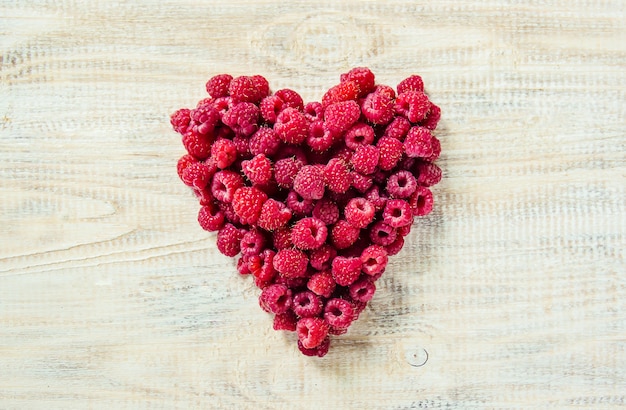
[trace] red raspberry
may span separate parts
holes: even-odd
[[[234,104],[231,98],[232,97],[221,97],[215,99],[212,105],[215,110],[218,111],[219,116],[220,120],[232,106]]]
[[[312,211],[314,207],[314,201],[311,199],[306,199],[302,197],[295,191],[290,191],[287,196],[286,200],[286,204],[291,211],[297,216],[301,217],[311,215]]]
[[[233,257],[237,255],[240,251],[240,242],[243,236],[243,233],[233,225],[231,223],[227,223],[218,231],[217,238],[217,242],[216,242],[218,250],[224,255],[229,257]]]
[[[392,100],[396,98],[396,94],[393,88],[389,86],[380,84],[375,87],[375,88],[373,92],[379,94],[386,96],[387,98]]]
[[[183,170],[192,164],[200,162],[190,154],[186,154],[179,158],[177,165],[177,172],[179,177],[185,185],[192,186],[193,184],[191,180],[187,180],[183,179]]]
[[[385,246],[389,245],[396,239],[397,233],[395,229],[388,224],[382,221],[380,221],[372,225],[370,229],[370,238],[373,243],[378,245]]]
[[[331,237],[332,243],[336,249],[345,249],[349,247],[355,243],[358,238],[360,233],[360,229],[353,226],[345,220],[339,220],[333,227],[331,231]]]
[[[330,297],[335,289],[336,285],[335,281],[332,276],[330,270],[325,270],[325,271],[316,273],[312,275],[307,284],[307,288],[316,294],[322,296],[326,298]]]
[[[398,94],[401,94],[407,91],[415,91],[424,92],[424,86],[423,81],[421,77],[417,75],[411,75],[411,76],[403,80],[398,84],[397,89]]]
[[[415,178],[411,172],[405,170],[401,170],[390,176],[387,182],[386,189],[389,195],[393,198],[409,198],[417,188],[417,182]]]
[[[369,276],[373,276],[377,274],[381,273],[385,270],[388,260],[387,252],[384,247],[377,245],[372,245],[365,248],[361,254],[360,259],[362,262],[362,271]]]
[[[232,142],[234,143],[237,153],[238,159],[240,160],[244,158],[250,158],[249,142],[249,138],[237,135],[232,138]]]
[[[265,127],[261,127],[251,137],[249,143],[249,148],[252,155],[263,154],[267,156],[273,156],[278,152],[281,142],[273,129]]]
[[[333,260],[331,273],[337,284],[341,286],[347,286],[355,282],[358,278],[360,276],[362,264],[360,258],[338,256]]]
[[[411,207],[414,216],[423,216],[428,214],[432,211],[433,205],[433,194],[428,188],[420,186],[409,199],[409,203]]]
[[[245,186],[238,189],[234,194],[232,203],[234,211],[241,219],[243,223],[250,224],[255,224],[260,215],[263,204],[268,199],[267,194],[255,187],[245,187]]]
[[[307,349],[312,349],[322,344],[328,334],[328,324],[320,318],[314,317],[310,317],[306,318],[302,318],[298,321],[296,329],[299,341],[301,342],[303,347]]]
[[[417,181],[418,185],[429,187],[435,185],[441,181],[442,175],[442,171],[438,166],[433,163],[420,161],[416,165],[416,169],[418,173]]]
[[[243,178],[236,172],[228,170],[218,171],[212,178],[211,192],[215,199],[222,202],[231,202],[233,199],[235,191],[244,185]]]
[[[257,286],[262,288],[270,284],[275,277],[277,273],[273,266],[273,259],[276,253],[273,249],[266,249],[258,255],[248,256],[248,266],[250,271],[255,278],[255,282]]]
[[[261,102],[259,107],[261,116],[265,122],[271,124],[275,123],[279,114],[285,106],[283,100],[279,97],[275,95],[271,95],[264,98]]]
[[[292,241],[295,246],[300,249],[307,250],[316,249],[323,245],[326,240],[328,232],[325,224],[317,218],[308,217],[300,220],[292,227]]]
[[[291,241],[291,230],[287,227],[283,227],[275,230],[273,233],[274,234],[273,239],[273,243],[274,247],[278,250],[292,248],[293,244]]]
[[[328,130],[326,128],[323,121],[316,120],[310,123],[309,127],[309,131],[306,140],[307,145],[314,151],[323,152],[328,150],[334,143],[335,139],[332,133]]]
[[[294,108],[300,111],[304,111],[304,103],[302,97],[295,91],[291,89],[281,89],[273,93],[283,101],[286,107]]]
[[[420,91],[406,91],[399,94],[395,102],[394,108],[396,113],[405,117],[412,123],[416,123],[424,120],[430,108],[431,103],[426,95]]]
[[[240,250],[243,256],[247,256],[258,255],[264,250],[266,241],[264,235],[259,231],[255,229],[252,229],[244,234],[240,242]]]
[[[343,299],[337,298],[333,298],[328,300],[324,309],[324,318],[327,323],[334,328],[344,329],[349,327],[355,317],[354,310],[351,303]]]
[[[214,98],[225,97],[229,95],[229,87],[233,77],[228,74],[220,74],[212,77],[206,84],[206,89],[209,95]]]
[[[420,122],[420,125],[428,129],[433,130],[437,127],[439,121],[441,116],[441,112],[440,108],[431,102],[430,109],[424,120]]]
[[[319,296],[312,292],[307,290],[294,294],[292,301],[292,309],[297,316],[302,317],[313,317],[318,316],[321,312],[323,308],[323,303]]]
[[[242,275],[247,275],[251,273],[248,267],[248,262],[247,258],[243,257],[242,257],[238,259],[237,264],[237,271]]]
[[[326,198],[322,198],[322,199],[316,202],[313,210],[312,211],[312,216],[321,220],[327,225],[331,225],[337,222],[339,218],[339,210],[336,204],[331,200]]]
[[[189,164],[183,169],[181,178],[186,185],[194,187],[200,190],[204,189],[209,182],[212,176],[210,167],[206,164],[202,162],[194,162]]]
[[[379,162],[379,168],[384,171],[389,171],[395,167],[402,156],[403,152],[403,143],[396,138],[388,137],[383,137],[378,140],[377,145],[380,153]]]
[[[332,157],[335,158],[340,159],[347,163],[350,163],[351,158],[353,154],[353,150],[346,146],[342,144],[342,145],[337,146],[334,150]]]
[[[308,262],[308,258],[304,252],[296,249],[280,249],[273,258],[273,267],[283,276],[287,278],[304,277],[306,274]]]
[[[264,288],[259,297],[259,303],[262,309],[269,313],[280,314],[287,312],[292,307],[292,291],[284,285],[278,284],[274,284]]]
[[[323,169],[323,180],[328,189],[334,192],[341,193],[345,192],[350,188],[352,181],[352,175],[346,163],[342,160],[337,158],[332,158]]]
[[[263,154],[259,154],[249,160],[244,160],[241,164],[243,173],[254,185],[263,185],[269,183],[272,177],[272,168],[270,160]]]
[[[344,211],[345,217],[348,223],[357,228],[363,228],[370,224],[374,218],[375,211],[374,206],[366,199],[361,197],[350,199]]]
[[[191,120],[190,114],[190,110],[186,108],[182,108],[171,114],[170,118],[170,122],[174,130],[180,134],[184,135],[188,128]]]
[[[303,166],[303,162],[293,157],[288,158],[280,159],[274,165],[274,177],[279,187],[284,188],[292,188],[294,180],[299,171]]]
[[[423,127],[415,126],[409,130],[404,143],[404,151],[408,157],[418,157],[425,158],[433,154],[432,139],[433,137],[429,130]]]
[[[411,123],[407,119],[403,117],[396,117],[389,123],[385,129],[384,136],[387,137],[393,137],[403,142],[408,132],[411,127]]]
[[[224,139],[219,139],[211,146],[211,156],[218,168],[224,169],[228,167],[234,163],[237,158],[237,148],[235,144],[232,140]]]
[[[292,211],[283,203],[270,198],[262,205],[261,212],[257,221],[258,226],[266,230],[271,231],[284,227],[288,223],[292,216]]]
[[[337,255],[337,250],[327,244],[323,244],[317,248],[310,251],[309,255],[310,265],[315,269],[320,271],[329,269],[332,261]]]
[[[397,235],[396,239],[390,244],[385,247],[388,253],[388,255],[392,256],[398,254],[403,247],[404,245],[404,237],[400,235]]]
[[[362,277],[349,286],[349,293],[351,298],[356,301],[365,303],[369,301],[373,298],[376,288],[374,283],[366,277]]]
[[[374,185],[367,191],[364,197],[372,203],[374,207],[377,213],[383,209],[388,198],[380,193],[380,189],[378,185]]]
[[[220,117],[219,112],[213,107],[213,103],[203,103],[190,112],[191,121],[187,130],[191,130],[196,133],[202,135],[212,138],[215,133],[215,129],[218,124]]]
[[[352,185],[359,193],[364,193],[369,190],[373,183],[373,179],[372,176],[364,175],[357,173],[353,173],[352,177]]]
[[[301,144],[306,138],[308,134],[309,125],[303,113],[294,108],[288,107],[281,111],[277,118],[274,129],[279,139],[290,144]]]
[[[309,349],[305,348],[300,340],[297,341],[298,348],[303,355],[308,356],[312,356],[323,357],[328,353],[330,345],[330,340],[327,336],[320,344],[320,345],[314,348]]]
[[[391,199],[386,202],[386,205],[382,215],[383,221],[393,228],[397,228],[402,226],[411,225],[413,221],[413,214],[410,206],[408,202],[402,199]]]
[[[297,318],[293,311],[289,310],[289,311],[274,316],[273,325],[273,329],[279,331],[277,330],[296,331]]]
[[[324,166],[320,165],[305,165],[299,170],[294,179],[293,184],[293,189],[305,199],[316,200],[323,198],[325,188],[324,181]]]
[[[217,231],[221,229],[224,225],[225,221],[225,216],[223,212],[214,204],[210,204],[201,207],[198,214],[198,220],[199,224],[204,230],[211,231]]]
[[[429,156],[424,158],[425,161],[429,162],[433,162],[438,159],[441,153],[441,144],[439,140],[439,139],[434,136],[432,136],[431,144],[432,148],[432,154]]]
[[[363,97],[373,91],[375,87],[375,76],[369,68],[365,67],[357,67],[352,69],[347,73],[341,75],[341,82],[350,81],[354,81],[357,85],[359,89],[358,97]]]
[[[322,103],[323,109],[334,103],[345,101],[354,100],[358,98],[360,90],[357,83],[353,81],[346,81],[330,88],[324,95],[322,99]]]
[[[348,130],[359,118],[361,114],[361,111],[356,101],[349,100],[349,101],[338,102],[330,105],[325,109],[324,116],[325,124],[328,130],[334,135],[339,135]]]
[[[322,120],[324,111],[322,104],[319,102],[310,102],[305,105],[304,109],[304,113],[307,120],[311,122],[315,121]]]
[[[238,215],[235,213],[231,202],[219,202],[218,200],[217,205],[224,214],[225,216],[226,221],[230,222],[234,224],[243,225],[243,223]]]
[[[397,234],[403,237],[407,236],[410,233],[411,229],[411,225],[407,225],[402,227],[397,228]]]
[[[257,104],[265,97],[269,94],[269,85],[265,79],[261,76],[242,76],[234,78],[230,83],[229,88],[229,93],[234,102],[248,102]]]
[[[394,100],[384,94],[373,92],[366,96],[361,105],[361,109],[364,117],[373,124],[380,125],[388,124],[392,120],[394,113]]]
[[[354,153],[351,158],[351,163],[355,171],[363,175],[367,175],[371,174],[375,172],[378,164],[379,158],[379,149],[372,145],[361,145],[356,148]]]
[[[302,289],[306,287],[308,273],[303,277],[296,277],[288,278],[279,274],[275,279],[275,283],[282,284],[292,289]]]
[[[258,129],[258,122],[260,114],[259,108],[255,104],[247,102],[242,102],[236,104],[222,116],[222,120],[224,124],[228,126],[238,135],[248,137],[254,134]]]
[[[352,150],[356,150],[360,146],[371,144],[374,142],[375,136],[374,129],[370,126],[364,123],[357,122],[344,134],[344,139],[346,146]]]
[[[187,130],[187,132],[183,135],[182,140],[183,145],[189,154],[195,158],[199,160],[204,160],[210,156],[211,146],[213,139],[208,137],[204,135],[201,135],[191,130]]]

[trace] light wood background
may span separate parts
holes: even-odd
[[[333,409],[613,408],[626,406],[626,6],[623,0],[514,0],[350,1],[162,1],[0,0],[0,409],[134,408]],[[331,352],[324,359],[305,358],[295,348],[295,336],[272,331],[270,317],[258,308],[255,286],[235,272],[234,262],[216,252],[214,235],[202,231],[195,220],[198,206],[191,192],[178,181],[174,165],[184,149],[168,123],[170,112],[204,98],[204,82],[215,73],[265,74],[274,88],[294,87],[308,100],[318,99],[349,67],[371,66],[379,82],[393,85],[413,72],[423,75],[430,97],[444,109],[441,127],[443,181],[435,188],[436,210],[419,223],[379,284],[376,297],[347,334],[334,340]]]

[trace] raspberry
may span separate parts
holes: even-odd
[[[338,146],[337,146],[333,153],[333,158],[341,159],[342,160],[347,163],[350,163],[352,155],[353,155],[353,150],[348,147],[344,145],[340,145]]]
[[[442,171],[438,166],[433,163],[427,162],[418,162],[416,165],[416,169],[418,173],[417,181],[418,185],[429,187],[435,185],[441,181],[442,175]]]
[[[334,328],[346,328],[350,326],[355,317],[354,310],[350,302],[339,298],[333,298],[328,300],[324,309],[324,318],[327,323]]]
[[[428,129],[433,130],[437,127],[439,121],[441,116],[441,112],[440,108],[431,102],[430,108],[428,113],[425,119],[418,124]]]
[[[328,130],[334,135],[340,135],[351,127],[359,118],[361,114],[361,111],[358,104],[354,101],[350,100],[350,101],[337,102],[330,105],[325,109],[324,116],[325,124]]]
[[[227,223],[218,231],[217,238],[217,247],[220,252],[224,255],[229,257],[233,257],[237,255],[240,251],[240,242],[243,236],[243,233],[233,225],[231,223]]]
[[[346,163],[342,160],[337,158],[332,158],[323,169],[323,180],[328,189],[334,192],[341,193],[345,192],[350,188],[352,181],[352,175]]]
[[[385,248],[379,245],[372,245],[365,248],[361,254],[360,259],[362,263],[362,271],[369,276],[373,276],[380,273],[384,271],[388,261],[387,250],[386,252]]]
[[[382,221],[379,221],[373,225],[370,229],[370,238],[373,243],[378,245],[385,246],[390,244],[396,239],[397,233],[395,229],[388,224]]]
[[[405,116],[411,123],[416,123],[424,120],[430,108],[431,103],[426,95],[420,91],[406,91],[399,94],[395,102],[394,108],[396,113]]]
[[[372,145],[359,145],[356,149],[350,160],[354,171],[355,171],[363,175],[367,175],[371,174],[376,171],[379,159],[379,152],[378,148]]]
[[[365,145],[372,144],[375,138],[375,134],[373,128],[365,123],[357,122],[344,134],[344,139],[346,146],[352,150],[355,150],[359,147]]]
[[[259,108],[252,103],[246,102],[240,102],[235,105],[223,115],[222,119],[223,123],[232,129],[235,133],[237,135],[248,137],[254,134],[258,129],[258,122],[260,114]]]
[[[221,229],[224,225],[225,221],[225,216],[223,212],[214,204],[210,204],[201,207],[198,214],[198,220],[199,224],[204,230],[211,231],[217,231]]]
[[[369,190],[373,183],[373,179],[372,176],[364,175],[357,173],[353,173],[352,177],[352,185],[359,193],[364,193]]]
[[[305,199],[316,200],[323,198],[325,188],[324,183],[324,167],[320,165],[305,165],[299,170],[294,179],[293,184],[293,189]]]
[[[275,314],[273,322],[273,329],[276,330],[296,331],[297,318],[293,311],[289,310],[289,311],[279,314]]]
[[[441,153],[441,144],[439,140],[439,139],[434,136],[432,136],[431,142],[432,150],[432,154],[429,156],[424,158],[425,161],[429,162],[433,162],[437,159],[438,159]]]
[[[243,225],[243,224],[239,216],[235,213],[231,202],[219,202],[218,200],[217,205],[224,214],[225,216],[225,220],[238,225]]]
[[[328,324],[320,318],[314,317],[310,317],[306,318],[302,318],[298,321],[296,329],[299,341],[301,342],[303,347],[307,349],[312,349],[322,344],[328,334]]]
[[[296,215],[301,217],[310,215],[314,207],[314,201],[311,199],[306,199],[302,197],[295,191],[290,191],[287,196],[286,200],[286,204],[291,211]]]
[[[308,262],[308,258],[304,252],[296,249],[280,249],[273,258],[273,267],[282,275],[287,278],[302,277],[306,275],[306,273]]]
[[[433,194],[428,188],[420,186],[416,190],[413,194],[409,199],[409,203],[411,207],[414,216],[423,216],[428,214],[432,211],[433,205]]]
[[[231,97],[221,97],[215,99],[212,105],[214,109],[218,112],[219,116],[221,120],[228,110],[232,107],[233,103]]]
[[[336,285],[335,281],[332,276],[330,270],[325,270],[325,271],[316,273],[311,276],[307,283],[307,288],[316,294],[323,297],[328,298],[332,294],[335,289]]]
[[[184,154],[177,162],[177,172],[179,177],[184,184],[188,186],[193,186],[192,180],[187,180],[183,179],[183,172],[186,168],[192,164],[199,162],[196,158],[189,154]]]
[[[350,199],[344,211],[345,217],[348,223],[357,228],[363,228],[370,224],[374,218],[375,210],[372,204],[366,199],[361,197]]]
[[[390,176],[387,181],[386,190],[389,195],[393,198],[409,198],[417,188],[417,182],[415,178],[411,172],[405,170],[401,170]]]
[[[370,201],[374,206],[376,213],[383,209],[388,198],[380,193],[380,189],[378,185],[374,185],[367,191],[364,197]]]
[[[275,95],[271,95],[264,98],[261,102],[259,107],[261,116],[263,120],[270,124],[274,124],[276,121],[279,114],[285,106],[283,100],[279,97]]]
[[[299,171],[303,166],[303,162],[293,157],[277,160],[274,166],[274,176],[275,180],[280,187],[285,188],[289,188],[293,187],[294,178],[295,178]]]
[[[183,136],[187,130],[191,120],[190,113],[190,109],[183,108],[174,112],[170,117],[170,122],[174,130]]]
[[[263,203],[268,199],[267,194],[255,187],[244,187],[239,188],[234,194],[232,203],[234,211],[241,219],[244,223],[253,224],[257,221],[260,215]]]
[[[407,225],[397,228],[397,234],[403,237],[407,236],[410,233],[412,225]]]
[[[215,199],[222,202],[231,202],[233,199],[235,191],[244,185],[243,178],[236,172],[228,170],[218,171],[212,178],[211,192]]]
[[[408,133],[404,142],[404,150],[407,156],[416,158],[417,157],[426,158],[433,154],[432,140],[433,136],[428,129],[417,126],[411,128]]]
[[[308,356],[312,356],[323,357],[328,353],[330,345],[330,340],[327,336],[319,345],[314,348],[309,349],[304,347],[303,343],[298,339],[297,344],[298,348],[303,355]]]
[[[295,91],[291,89],[280,89],[273,94],[278,97],[283,101],[285,106],[288,107],[294,108],[300,111],[304,111],[304,103],[302,97]]]
[[[234,163],[237,158],[237,148],[233,141],[228,139],[219,139],[212,145],[211,150],[211,156],[218,168],[224,169],[228,167]]]
[[[314,207],[312,211],[312,216],[322,221],[327,225],[331,225],[335,223],[339,218],[339,210],[336,204],[331,200],[326,198],[322,198],[322,199],[316,202]]]
[[[288,278],[279,274],[275,279],[275,283],[279,284],[283,284],[291,289],[302,289],[306,286],[308,274],[303,277],[292,277]]]
[[[283,203],[270,198],[263,205],[257,222],[258,226],[266,230],[271,231],[278,229],[285,226],[288,223],[292,216],[292,211]]]
[[[240,242],[240,247],[242,255],[246,256],[259,255],[265,247],[265,237],[260,231],[253,229],[244,234]]]
[[[399,95],[407,91],[415,91],[424,92],[424,86],[423,81],[421,77],[417,75],[412,75],[407,78],[401,81],[397,86],[397,91]]]
[[[385,85],[379,84],[378,86],[377,84],[373,92],[379,94],[383,95],[392,100],[396,98],[396,94],[394,89],[392,87]]]
[[[392,256],[398,254],[403,247],[404,245],[404,237],[400,235],[397,235],[396,239],[390,244],[385,247],[387,251],[389,256]]]
[[[374,90],[375,86],[375,76],[369,68],[365,67],[357,67],[352,69],[347,73],[341,75],[341,82],[350,81],[354,81],[357,85],[359,89],[358,97],[363,97]]]
[[[360,258],[338,256],[333,260],[331,273],[337,284],[341,286],[348,286],[357,280],[361,272],[362,263]]]
[[[243,173],[254,185],[264,185],[271,181],[272,175],[271,161],[263,154],[259,154],[249,160],[244,160],[241,164]]]
[[[323,245],[326,240],[328,232],[325,224],[317,218],[308,217],[300,220],[292,227],[292,241],[295,246],[300,249],[307,250],[316,249]]]
[[[280,140],[272,128],[260,127],[251,137],[249,143],[249,148],[252,155],[263,154],[267,156],[272,156],[277,153],[281,143]]]
[[[330,105],[334,103],[352,100],[356,100],[358,98],[360,90],[356,82],[352,81],[346,81],[332,87],[326,92],[322,98],[322,105],[324,109]]]
[[[277,250],[286,249],[293,247],[293,243],[291,241],[291,230],[285,226],[274,231],[273,244]]]
[[[259,76],[241,76],[233,79],[229,85],[229,93],[234,102],[247,102],[256,104],[269,94],[269,85],[263,77]]]
[[[337,252],[334,248],[327,244],[322,244],[321,246],[311,251],[309,254],[310,265],[315,269],[322,271],[330,268],[330,265],[333,259],[337,256]]]
[[[187,131],[182,137],[182,143],[188,153],[198,160],[203,160],[209,157],[211,149],[212,139],[204,135],[201,135],[191,130],[187,130]]]
[[[331,240],[336,249],[345,249],[349,247],[355,243],[358,238],[360,233],[360,229],[353,226],[345,220],[339,220],[333,227],[331,231]]]
[[[385,137],[393,137],[403,142],[408,132],[411,127],[411,123],[407,119],[403,117],[396,117],[386,126],[384,134]]]
[[[264,288],[259,297],[259,303],[263,310],[276,314],[281,314],[286,312],[292,307],[292,291],[284,285],[278,284],[274,284]]]
[[[322,104],[318,102],[308,102],[304,107],[304,113],[307,120],[311,122],[323,119],[323,115],[324,111]]]
[[[214,98],[225,97],[229,95],[229,87],[233,77],[228,74],[220,74],[212,77],[209,80],[206,84],[206,90],[210,96]]]
[[[403,152],[403,143],[396,138],[388,137],[383,137],[378,140],[377,145],[380,154],[379,159],[379,166],[381,170],[386,171],[390,170],[395,167],[398,162],[402,156]]]
[[[212,176],[210,167],[206,164],[202,162],[194,162],[187,165],[182,171],[181,178],[186,185],[194,187],[200,190],[204,189],[209,182]]]
[[[218,124],[220,118],[220,114],[213,106],[213,104],[200,104],[198,107],[190,111],[190,115],[191,121],[188,130],[191,130],[196,133],[212,138],[215,132],[215,129]]]
[[[364,117],[370,122],[377,125],[383,125],[387,124],[392,120],[394,113],[394,100],[386,95],[381,93],[374,92],[366,96],[361,105],[361,109]]]
[[[326,151],[335,143],[335,139],[332,133],[328,130],[326,128],[323,121],[316,120],[310,123],[308,135],[306,139],[307,144],[312,150],[321,152]]]
[[[279,139],[290,144],[300,144],[305,140],[308,135],[308,123],[303,113],[294,108],[288,107],[281,111],[277,118],[274,129]]]
[[[242,275],[247,275],[251,273],[248,267],[248,262],[246,258],[242,257],[237,262],[237,271]]]
[[[323,308],[323,304],[319,296],[312,292],[307,290],[294,294],[292,301],[292,309],[295,314],[300,317],[314,317],[320,314]]]
[[[373,297],[376,289],[375,284],[371,280],[366,277],[362,277],[352,284],[349,288],[349,293],[351,298],[356,301],[361,302],[366,302],[370,301]]]
[[[408,202],[402,199],[391,199],[386,202],[386,205],[382,215],[384,222],[393,228],[397,228],[402,226],[411,225],[413,221],[413,214],[410,206]]]
[[[271,283],[277,273],[273,266],[273,259],[276,253],[273,249],[266,249],[259,255],[248,256],[248,267],[250,271],[255,278],[255,282],[259,287],[263,287]]]

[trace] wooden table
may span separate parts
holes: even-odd
[[[407,409],[412,408],[614,408],[626,405],[626,7],[623,0],[486,0],[294,2],[232,0],[226,3],[191,1],[0,1],[0,409],[135,408],[251,408]],[[435,212],[417,222],[402,252],[393,259],[370,305],[346,335],[335,339],[330,353],[322,359],[304,357],[295,348],[295,335],[271,331],[271,317],[258,308],[256,287],[235,272],[234,261],[217,253],[214,234],[203,231],[196,222],[197,202],[176,175],[176,161],[185,151],[168,122],[170,112],[204,98],[204,83],[213,73],[266,74],[274,89],[293,86],[308,100],[318,99],[349,67],[369,65],[381,83],[394,84],[412,73],[422,74],[430,97],[444,109],[441,127],[443,181],[435,187]]]

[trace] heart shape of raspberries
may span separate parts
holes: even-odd
[[[194,109],[181,108],[171,115],[171,124],[182,137],[182,142],[188,153],[178,160],[178,174],[183,182],[193,189],[200,203],[198,222],[203,229],[217,232],[217,248],[228,257],[240,256],[236,266],[240,274],[252,276],[260,291],[259,302],[262,309],[274,315],[273,329],[297,332],[299,351],[308,356],[323,356],[329,351],[330,335],[342,335],[374,296],[376,280],[384,273],[389,257],[400,251],[416,217],[428,214],[433,207],[433,196],[429,188],[441,180],[441,169],[434,163],[441,151],[439,140],[432,134],[440,118],[440,109],[425,96],[422,78],[414,74],[399,83],[395,89],[376,83],[374,75],[368,68],[359,67],[341,75],[340,82],[325,93],[321,102],[304,103],[300,95],[291,89],[281,89],[271,94],[268,81],[261,75],[233,77],[227,74],[215,75],[205,84],[209,97],[201,100]]]

